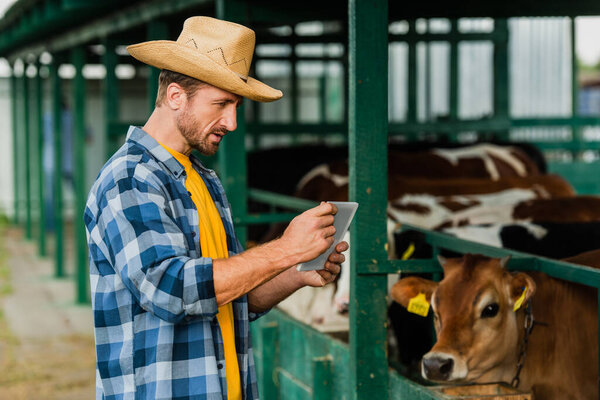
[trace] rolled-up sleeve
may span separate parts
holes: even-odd
[[[214,288],[212,258],[190,258],[186,236],[169,213],[166,197],[159,189],[146,182],[134,178],[120,179],[98,199],[96,212],[86,211],[86,218],[95,218],[94,228],[88,232],[91,243],[95,244],[142,308],[147,311],[168,322],[176,323],[188,318],[213,318],[218,310]]]

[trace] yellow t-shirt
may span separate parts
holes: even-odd
[[[203,256],[213,258],[228,258],[228,252],[225,232],[222,221],[205,183],[199,174],[193,169],[190,158],[166,146],[160,144],[167,150],[184,166],[187,177],[185,185],[197,209],[199,217],[199,226],[200,244]],[[241,400],[241,384],[235,342],[234,322],[232,304],[230,303],[218,308],[217,318],[222,332],[225,357],[228,400]]]

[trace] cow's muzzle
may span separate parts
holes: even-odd
[[[422,360],[422,374],[425,379],[436,381],[446,381],[451,380],[455,364],[454,358],[450,355],[441,353],[427,353]]]

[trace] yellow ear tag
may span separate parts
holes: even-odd
[[[410,299],[407,309],[409,312],[425,317],[428,315],[430,305],[427,301],[424,293],[419,293],[418,295]]]
[[[525,300],[525,296],[527,291],[527,286],[525,286],[521,295],[517,300],[514,305],[513,311],[515,312],[521,307],[524,300]]]
[[[406,260],[410,258],[413,254],[415,250],[415,248],[414,243],[410,243],[409,247],[406,250],[402,255],[401,260]]]

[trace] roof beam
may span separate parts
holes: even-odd
[[[206,14],[214,14],[213,0],[174,0],[167,2],[160,0],[154,0],[148,2],[144,2],[88,23],[64,33],[58,34],[49,39],[42,39],[17,49],[11,48],[7,57],[11,60],[22,57],[28,54],[40,54],[45,51],[54,52],[60,52],[86,43],[97,42],[106,37],[138,27],[154,19],[161,18],[191,9],[197,9],[207,8],[202,10]],[[4,52],[0,44],[0,55]]]

